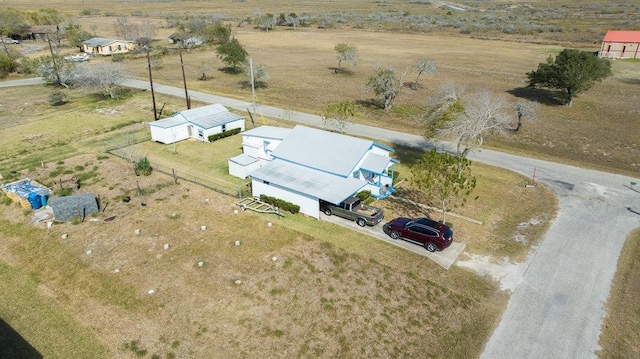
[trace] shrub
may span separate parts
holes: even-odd
[[[151,174],[152,170],[152,168],[147,158],[148,157],[144,157],[134,165],[134,169],[135,173],[137,176],[142,175],[147,176]]]
[[[59,106],[64,104],[67,102],[66,95],[62,91],[58,90],[53,90],[55,91],[50,92],[48,96],[48,103],[52,106]]]
[[[208,136],[208,141],[211,142],[218,140],[218,139],[228,137],[237,134],[241,132],[241,128],[236,128],[227,131],[215,134]]]
[[[122,54],[113,54],[111,58],[112,62],[122,62],[125,58],[126,57]]]
[[[260,197],[261,201],[272,205],[280,209],[285,210],[293,214],[297,214],[300,210],[300,206],[299,206],[287,201],[273,197],[262,194]]]
[[[358,198],[363,202],[366,202],[370,197],[371,193],[372,192],[368,190],[364,190],[357,193],[356,196]]]

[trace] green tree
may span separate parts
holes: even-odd
[[[341,66],[343,61],[348,63],[352,66],[356,66],[358,61],[357,50],[356,46],[351,46],[345,43],[339,43],[335,45],[334,49],[337,53],[338,66],[335,72],[342,72],[343,70]]]
[[[221,24],[211,24],[206,27],[203,31],[203,35],[206,41],[211,42],[214,44],[221,44],[226,43],[230,41],[232,37],[232,30],[230,24],[225,25]]]
[[[80,25],[71,23],[65,27],[64,32],[64,37],[68,40],[70,45],[75,47],[82,48],[83,41],[87,40],[93,37],[92,34],[86,31],[82,30]]]
[[[229,66],[234,73],[238,73],[241,65],[246,63],[248,55],[247,51],[244,48],[238,41],[237,39],[234,39],[229,42],[219,45],[216,49],[217,57],[222,60],[225,64]]]
[[[324,126],[329,129],[334,128],[339,133],[343,133],[346,128],[351,122],[356,110],[356,104],[352,101],[346,100],[341,102],[328,105],[325,111],[321,116]]]
[[[438,153],[435,148],[428,152],[415,164],[411,168],[412,177],[411,181],[416,187],[425,193],[431,198],[435,198],[440,202],[442,211],[442,222],[446,222],[446,212],[452,207],[464,204],[472,192],[476,185],[476,178],[472,175],[470,166],[472,161],[462,156],[456,156],[449,153]]]
[[[17,11],[18,10],[3,8],[5,9],[0,9],[0,38],[4,38],[13,35],[17,35],[21,36],[27,34],[29,26],[25,20],[23,14]],[[2,42],[2,44],[4,51],[7,55],[10,55],[8,48],[6,43]]]
[[[528,72],[527,75],[529,82],[528,86],[532,88],[539,87],[562,90],[564,91],[563,98],[563,102],[569,106],[571,106],[573,99],[579,94],[591,88],[596,82],[600,82],[605,78],[612,74],[610,60],[599,58],[593,53],[574,49],[565,49],[553,59],[550,55],[546,63],[540,63],[535,71]]]
[[[400,75],[392,68],[377,68],[374,76],[370,77],[368,84],[373,90],[376,96],[382,96],[382,102],[381,106],[386,111],[390,110],[404,83],[404,74]]]

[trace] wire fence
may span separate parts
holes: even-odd
[[[136,163],[146,157],[153,170],[172,177],[175,184],[180,180],[193,183],[222,194],[237,198],[242,198],[251,196],[251,191],[250,182],[246,182],[241,184],[237,184],[223,180],[219,178],[201,175],[197,175],[175,166],[164,164],[137,153],[131,146],[126,147],[115,148],[104,151],[132,163]]]

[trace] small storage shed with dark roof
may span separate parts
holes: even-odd
[[[59,197],[51,198],[48,204],[52,209],[54,213],[54,217],[56,221],[65,222],[74,220],[74,218],[84,219],[86,217],[98,212],[99,210],[95,196],[89,193],[87,194],[81,194]]]

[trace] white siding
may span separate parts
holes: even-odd
[[[168,128],[162,128],[155,126],[150,126],[152,140],[166,144],[170,144],[179,141],[189,138],[187,127],[188,127],[187,123],[180,125]]]
[[[319,207],[319,203],[318,199],[310,196],[298,193],[295,193],[274,185],[269,185],[257,180],[252,180],[252,196],[259,196],[263,194],[290,202],[300,206],[300,212],[314,218],[319,219],[320,214]]]
[[[225,132],[236,128],[240,128],[244,132],[244,119],[237,119],[239,120],[229,122],[225,124]],[[219,126],[217,126],[204,130],[203,129],[204,135],[204,141],[208,141],[208,136],[216,134],[223,132],[222,129],[223,124]],[[198,139],[197,132],[198,131],[194,131],[194,137]]]

